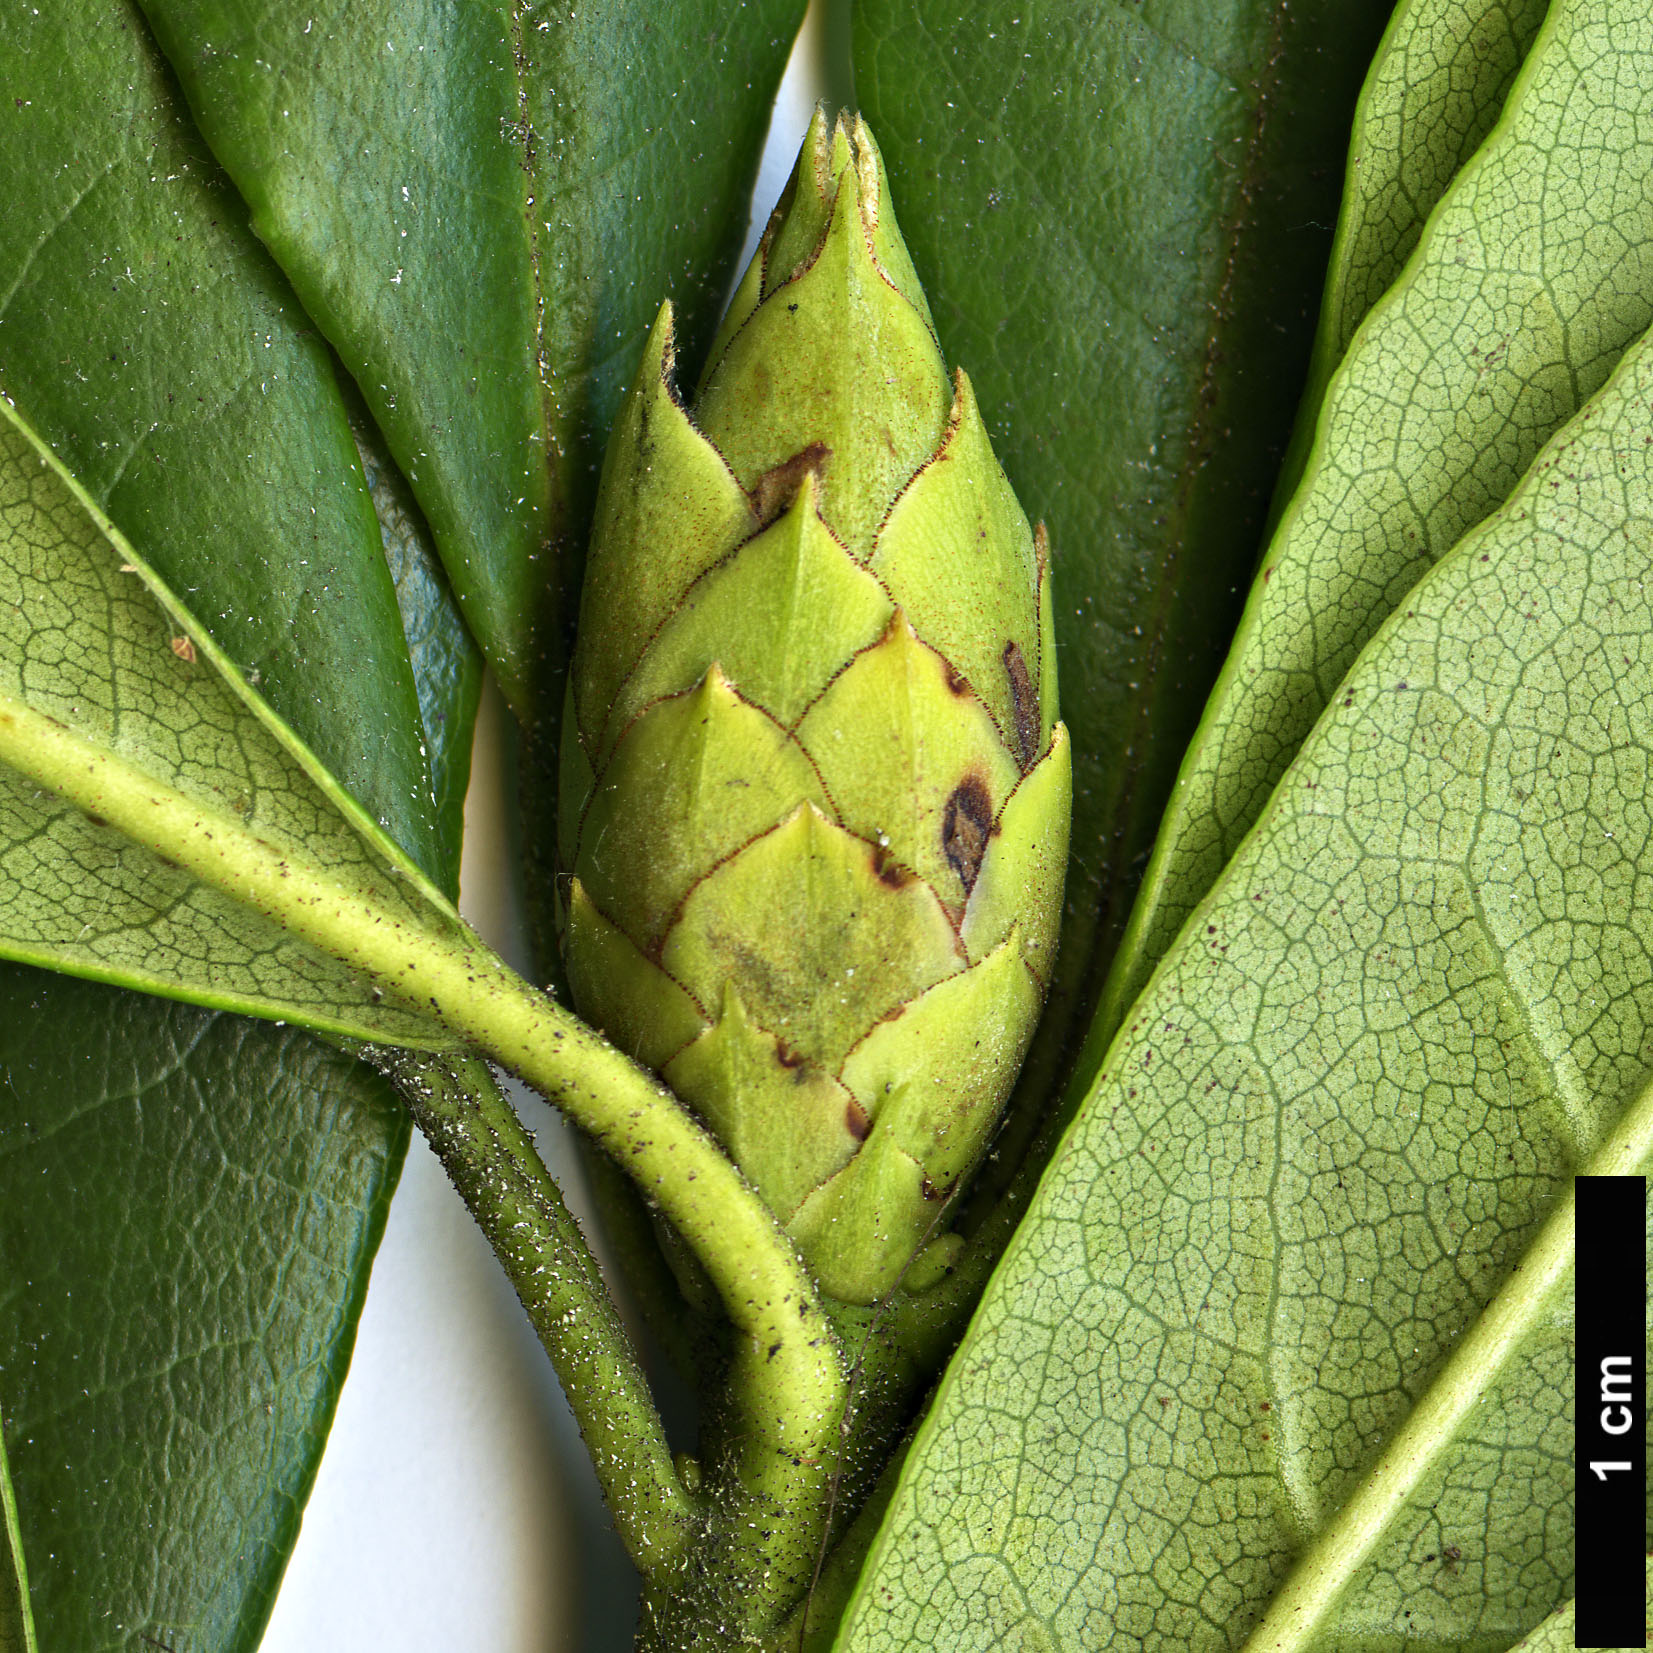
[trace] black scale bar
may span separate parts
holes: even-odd
[[[1575,1306],[1576,1317],[1575,1398],[1576,1596],[1575,1646],[1582,1648],[1646,1648],[1646,1412],[1647,1294],[1646,1177],[1621,1176],[1577,1178]]]

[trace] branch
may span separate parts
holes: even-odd
[[[458,1045],[474,1046],[542,1092],[598,1142],[663,1213],[704,1264],[736,1334],[730,1377],[736,1416],[731,1457],[715,1500],[713,1540],[726,1544],[729,1570],[702,1579],[727,1610],[759,1624],[780,1618],[806,1586],[813,1563],[813,1537],[825,1512],[848,1382],[835,1337],[802,1261],[775,1219],[711,1136],[662,1084],[517,975],[461,924],[433,913],[429,926],[384,904],[355,868],[334,868],[262,837],[228,809],[189,795],[32,706],[0,693],[0,760],[286,931],[363,972],[379,990],[438,1020]]]
[[[522,1123],[483,1062],[476,1059],[376,1048],[367,1053],[389,1076],[500,1261],[540,1339],[572,1408],[619,1536],[645,1577],[679,1561],[704,1523],[679,1478],[643,1373],[587,1244]]]

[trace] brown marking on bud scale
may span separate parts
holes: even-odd
[[[801,1070],[804,1060],[802,1054],[796,1050],[781,1042],[777,1041],[776,1048],[776,1057],[781,1066],[790,1070]],[[797,1076],[802,1078],[801,1071]]]
[[[949,662],[946,666],[946,681],[949,691],[956,696],[962,697],[967,695],[972,691],[967,678]]]
[[[849,1134],[859,1142],[866,1140],[871,1128],[870,1118],[857,1100],[852,1096],[847,1101],[845,1111],[845,1124]]]
[[[822,442],[815,442],[757,477],[749,492],[752,511],[761,527],[770,524],[792,504],[807,475],[813,474],[820,480],[832,450]]]
[[[1037,756],[1039,733],[1039,716],[1036,696],[1025,660],[1018,644],[1012,639],[1002,653],[1009,684],[1021,768],[1025,773]]]
[[[872,846],[871,860],[874,873],[883,884],[892,889],[901,890],[913,881],[914,875],[910,870],[888,855],[882,846]]]
[[[963,779],[948,798],[943,812],[942,845],[949,862],[963,884],[966,894],[972,890],[993,828],[993,810],[987,786],[978,774],[972,773]]]

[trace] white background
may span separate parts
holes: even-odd
[[[567,1405],[508,1284],[434,1158],[416,1134],[372,1276],[352,1365],[314,1493],[262,1649],[274,1653],[620,1653],[631,1646],[636,1581],[608,1524]],[[504,821],[502,753],[507,733],[497,697],[489,692],[479,726],[468,808],[460,906],[474,925],[518,969],[527,964],[516,879]],[[743,266],[788,175],[820,88],[820,23],[813,7],[786,71],[762,162]],[[583,1194],[565,1128],[539,1099],[520,1093],[518,1104],[577,1213]]]

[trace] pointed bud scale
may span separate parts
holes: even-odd
[[[829,1295],[858,1303],[937,1277],[958,1243],[943,1233],[948,1202],[984,1151],[1033,1029],[1050,976],[1065,867],[1071,776],[1067,736],[1057,717],[1048,554],[999,469],[967,377],[948,378],[921,290],[891,212],[883,164],[864,125],[816,116],[789,186],[716,338],[692,413],[674,394],[670,307],[663,308],[607,453],[589,560],[564,741],[559,839],[566,949],[576,1005],[620,1047],[657,1069],[718,1136],[796,1240]]]
[[[771,492],[770,472],[789,495],[797,483],[787,474],[805,454],[820,453],[823,517],[856,556],[865,561],[890,502],[939,444],[945,430],[950,400],[948,379],[930,327],[875,263],[859,172],[848,165],[837,176],[833,207],[822,238],[808,262],[766,297],[729,341],[722,358],[712,365],[695,405],[695,418],[742,485],[761,502]]]

